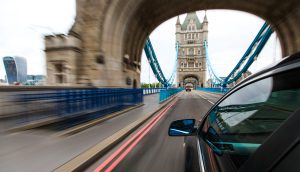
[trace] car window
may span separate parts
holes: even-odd
[[[249,158],[274,130],[275,130],[295,111],[300,107],[300,70],[293,70],[257,81],[242,88],[229,96],[211,110],[204,124],[202,131],[205,140],[218,156],[215,157],[219,159],[218,163],[222,163],[222,159],[226,158],[226,161],[230,160],[237,170],[248,158]]]

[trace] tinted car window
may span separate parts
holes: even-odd
[[[233,93],[225,99],[213,109],[210,111],[203,128],[203,135],[206,141],[214,151],[216,155],[217,162],[222,163],[223,159],[227,164],[229,159],[237,170],[248,159],[271,133],[279,127],[294,111],[300,107],[300,79],[299,70],[294,70],[263,79],[254,83],[248,85]]]

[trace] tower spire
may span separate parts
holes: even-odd
[[[176,25],[180,25],[180,21],[179,16],[177,16],[177,20]]]
[[[205,11],[205,14],[203,22],[208,22],[206,13],[206,9]]]

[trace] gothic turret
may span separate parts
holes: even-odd
[[[203,35],[204,33],[203,37],[205,41],[206,40],[208,39],[208,21],[207,16],[205,11],[204,19],[203,20],[203,24],[202,22],[203,26],[203,32],[204,30]]]

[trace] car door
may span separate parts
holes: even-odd
[[[300,107],[300,76],[299,63],[295,64],[279,67],[258,76],[243,84],[230,92],[217,103],[209,112],[201,124],[198,134],[201,155],[199,156],[202,160],[205,171],[239,171],[247,162],[251,157],[256,156],[256,151],[261,152],[260,148],[284,124]],[[258,163],[264,162],[257,162],[252,158],[252,165]],[[279,139],[276,144],[281,144]]]

